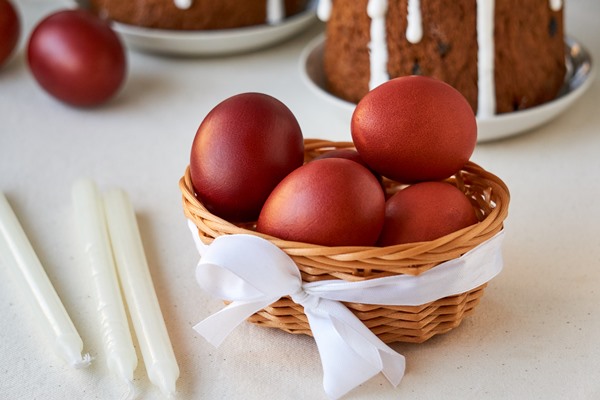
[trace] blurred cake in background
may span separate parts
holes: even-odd
[[[151,28],[181,30],[206,30],[229,29],[255,25],[276,24],[288,17],[299,13],[307,9],[310,0],[138,0],[134,1],[122,0],[90,0],[90,8],[97,14],[121,23],[138,26]]]
[[[321,0],[318,6],[319,17],[327,22],[324,55],[324,70],[329,91],[336,96],[356,103],[372,88],[392,78],[407,75],[426,75],[445,81],[459,90],[467,99],[479,118],[529,108],[554,99],[562,86],[566,72],[563,21],[563,4],[560,0]]]

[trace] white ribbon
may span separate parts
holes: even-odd
[[[417,276],[399,275],[356,282],[333,280],[305,283],[292,259],[280,249],[268,241],[253,235],[227,235],[218,237],[208,247],[199,240],[196,226],[189,220],[189,225],[201,256],[196,272],[197,281],[204,290],[221,299],[232,303],[198,324],[193,328],[215,346],[219,346],[228,334],[239,324],[255,313],[285,296],[290,296],[294,302],[303,306],[320,353],[324,376],[323,381],[325,392],[335,400],[382,371],[393,386],[398,385],[404,374],[406,360],[380,340],[351,312],[339,301],[386,305],[419,305],[472,290],[487,282],[502,270],[501,246],[503,231],[460,257],[441,264]]]

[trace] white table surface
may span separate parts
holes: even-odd
[[[222,303],[202,292],[194,281],[194,269],[198,258],[182,212],[178,182],[186,166],[195,131],[205,114],[223,98],[245,91],[267,92],[285,102],[298,118],[306,137],[349,140],[348,122],[336,116],[333,106],[315,95],[300,79],[298,56],[306,44],[323,30],[319,23],[284,44],[250,54],[208,59],[165,58],[129,51],[129,74],[125,87],[112,102],[90,111],[71,108],[54,100],[39,88],[26,67],[24,45],[32,27],[41,17],[67,3],[37,0],[18,0],[25,31],[17,54],[0,72],[0,188],[9,199],[83,339],[84,350],[95,358],[89,369],[72,370],[53,353],[23,294],[17,291],[7,265],[0,265],[0,399],[119,399],[126,389],[106,368],[91,279],[77,242],[70,198],[71,184],[79,177],[92,177],[102,189],[117,186],[127,189],[136,210],[154,282],[181,371],[177,399],[325,399],[319,357],[313,339],[245,324],[236,329],[220,348],[215,349],[191,329],[194,324],[222,307]],[[400,344],[392,346],[407,357],[407,372],[399,387],[394,389],[380,374],[350,393],[346,399],[600,399],[600,206],[600,156],[600,85],[597,81],[574,106],[550,124],[523,135],[478,146],[472,159],[503,178],[511,189],[512,199],[506,230],[504,272],[491,283],[475,313],[457,329],[420,345]],[[596,0],[566,1],[566,32],[582,42],[596,60],[600,60],[600,3]],[[161,399],[160,392],[150,384],[138,350],[139,362],[134,383],[143,399]]]

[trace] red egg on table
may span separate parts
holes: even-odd
[[[229,221],[242,222],[256,219],[266,199],[278,183],[288,174],[303,164],[304,158],[304,145],[301,129],[293,113],[280,101],[268,95],[259,93],[243,93],[229,98],[220,103],[209,112],[199,127],[192,145],[190,161],[190,174],[196,194],[210,212]]]
[[[257,231],[286,240],[303,242],[328,246],[370,246],[375,244],[383,225],[385,209],[384,193],[379,182],[370,171],[356,162],[340,158],[328,158],[310,162],[292,172],[275,188],[265,203],[257,222]]]
[[[17,46],[20,37],[21,27],[20,18],[13,4],[8,0],[0,0],[0,66],[2,66],[9,58]]]
[[[469,159],[475,148],[477,137],[477,127],[474,113],[466,99],[455,89],[443,82],[432,78],[420,76],[411,76],[393,79],[372,90],[358,104],[351,119],[351,130],[352,138],[357,150],[366,163],[383,176],[401,182],[409,183],[413,182],[445,179],[460,170]]]
[[[115,95],[125,81],[127,65],[125,50],[119,37],[110,27],[109,23],[82,9],[59,11],[48,16],[35,27],[28,42],[28,61],[31,72],[42,88],[58,99],[73,106],[88,107],[102,104]]]
[[[377,245],[384,246],[433,240],[472,225],[478,222],[474,207],[465,194],[456,187],[446,182],[420,182],[407,187],[401,190],[388,199],[386,203],[385,220],[381,235]]]

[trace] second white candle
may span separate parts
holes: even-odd
[[[111,371],[131,385],[133,378],[133,373],[137,365],[137,358],[130,331],[120,290],[108,232],[105,219],[103,203],[96,186],[91,180],[83,179],[76,182],[73,187],[72,194],[74,208],[82,244],[89,263],[98,302],[98,311],[108,366]]]
[[[151,277],[133,207],[126,192],[118,188],[105,193],[104,202],[107,222],[117,267],[133,324],[135,330],[149,378],[163,393],[168,398],[174,397],[176,392],[176,382],[179,376],[179,369]]]

